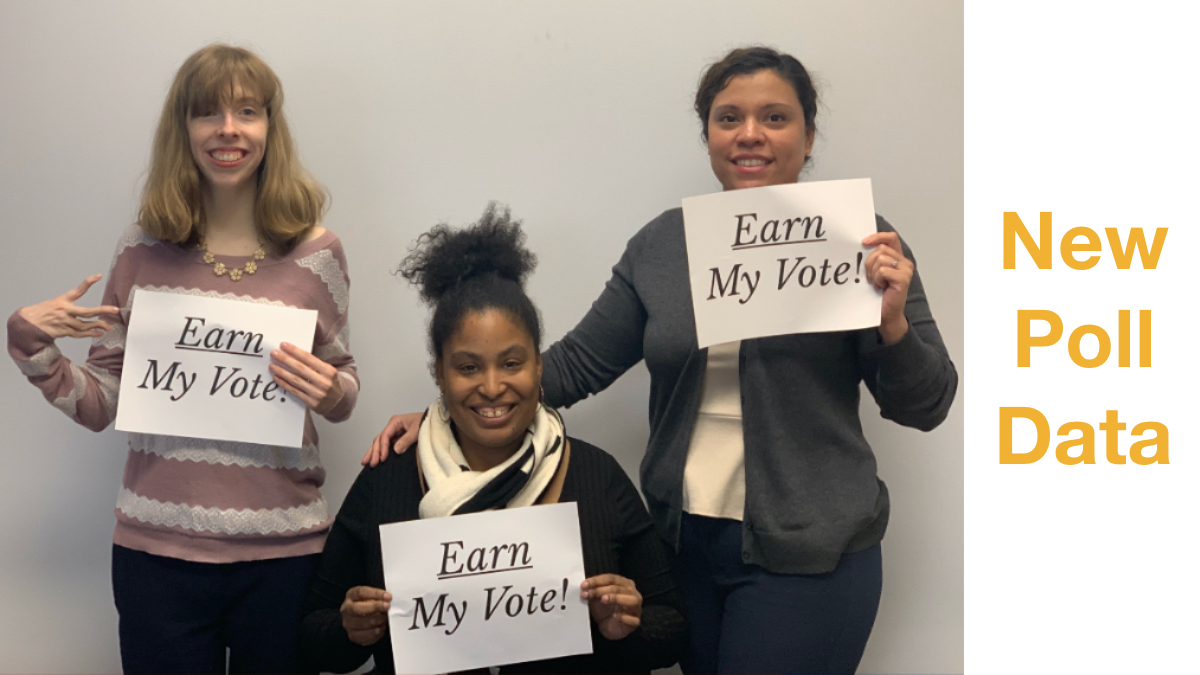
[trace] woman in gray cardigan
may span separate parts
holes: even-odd
[[[641,469],[641,486],[661,536],[671,548],[691,627],[691,644],[683,665],[685,672],[855,672],[875,619],[882,582],[880,543],[888,521],[889,499],[858,417],[859,383],[864,381],[887,419],[928,431],[944,420],[957,389],[957,375],[935,324],[909,249],[885,220],[877,217],[877,232],[862,242],[875,248],[864,263],[868,277],[882,293],[881,326],[864,330],[775,336],[697,349],[681,210],[673,208],[650,222],[631,239],[603,292],[580,324],[543,354],[543,387],[550,406],[567,406],[603,390],[643,358],[651,374],[650,438]],[[817,94],[804,67],[792,56],[759,47],[734,50],[706,71],[695,101],[714,173],[726,190],[797,182],[813,146]],[[391,441],[402,429],[416,430],[407,416],[394,416],[363,462],[384,460],[389,446],[408,447],[407,436]]]

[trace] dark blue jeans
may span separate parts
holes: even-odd
[[[114,545],[112,567],[114,596],[119,616],[120,649],[124,673],[226,673],[226,648],[229,649],[229,673],[295,673],[301,605],[316,567],[318,555],[224,564],[199,563],[158,556]]]
[[[681,664],[685,673],[855,673],[875,620],[882,587],[882,562],[880,545],[842,556],[836,569],[825,574],[805,575],[775,574],[742,561],[742,522],[683,514],[680,553],[672,556],[674,569],[682,591],[690,627],[690,649]]]

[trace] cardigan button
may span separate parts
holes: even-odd
[[[748,562],[750,559],[750,553],[746,551],[742,551],[742,558],[743,560]]]

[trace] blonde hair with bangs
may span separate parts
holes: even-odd
[[[231,103],[238,87],[261,102],[267,112],[268,128],[265,156],[259,168],[254,222],[260,237],[279,252],[289,252],[323,216],[328,198],[326,190],[300,165],[282,108],[283,96],[281,81],[262,59],[245,49],[214,43],[192,54],[179,69],[166,99],[153,143],[150,167],[139,210],[139,226],[156,239],[178,244],[196,243],[204,220],[201,174],[191,154],[187,124],[189,116],[220,103]]]

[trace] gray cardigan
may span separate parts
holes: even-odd
[[[928,431],[944,420],[957,390],[957,375],[932,316],[919,276],[915,270],[904,311],[911,327],[898,344],[883,346],[876,329],[776,336],[742,341],[739,358],[745,453],[746,500],[743,524],[743,560],[776,573],[813,574],[834,570],[842,553],[866,549],[882,540],[889,516],[887,487],[877,478],[875,456],[863,435],[858,414],[860,380],[865,382],[886,419]],[[605,288],[581,322],[544,354],[543,384],[549,405],[568,406],[603,390],[644,357],[651,375],[649,410],[651,435],[641,465],[641,486],[660,534],[678,547],[684,466],[701,399],[708,350],[697,348],[681,209],[670,209],[649,223],[631,239]],[[894,231],[887,222],[877,215],[877,230]]]

